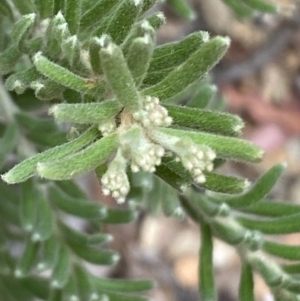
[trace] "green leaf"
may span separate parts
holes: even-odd
[[[142,12],[146,12],[147,11],[153,6],[154,6],[157,1],[158,0],[144,0],[143,3]]]
[[[236,15],[242,18],[247,18],[253,16],[254,13],[252,9],[246,5],[241,1],[237,2],[236,0],[223,0],[223,2],[227,4],[234,12]]]
[[[40,271],[51,270],[55,267],[59,254],[59,246],[57,242],[57,237],[53,235],[51,235],[48,239],[43,242],[41,256],[42,257],[40,262],[38,263],[37,268]]]
[[[205,43],[196,51],[182,64],[177,67],[166,77],[160,82],[154,86],[153,86],[142,91],[144,95],[150,95],[158,98],[162,101],[166,101],[180,93],[187,88],[191,84],[197,80],[203,78],[208,71],[221,59],[229,46],[230,42],[229,38],[220,37],[216,37]]]
[[[206,182],[200,185],[202,187],[212,191],[223,193],[227,193],[231,194],[238,193],[242,192],[248,185],[248,181],[247,180],[223,175],[211,172],[203,172],[206,178]],[[182,180],[178,180],[178,184],[180,183],[181,186],[187,186],[191,185],[194,181],[190,174],[183,166],[180,162],[178,162],[172,158],[165,157],[163,160],[163,164],[171,171],[177,174]],[[165,180],[168,178],[167,170]],[[180,187],[171,185],[177,189]]]
[[[138,109],[140,105],[140,98],[137,90],[135,86],[134,80],[129,70],[121,49],[115,44],[111,43],[100,51],[100,56],[104,73],[109,84],[113,91],[117,97],[118,101],[126,108],[133,111]]]
[[[94,169],[98,166],[104,163],[114,151],[116,148],[117,136],[116,134],[112,134],[99,139],[95,142],[83,149],[74,154],[68,156],[51,162],[47,161],[47,162],[37,164],[37,171],[40,176],[48,179],[57,180],[63,180],[70,179],[76,176]]]
[[[33,26],[36,18],[36,14],[34,13],[30,13],[32,14],[23,15],[14,25],[11,35],[13,42],[18,48],[21,52],[23,44],[23,43],[32,26]]]
[[[19,134],[18,129],[15,123],[10,123],[8,124],[7,124],[6,128],[3,134],[0,138],[0,159],[3,155],[3,157],[7,154],[13,152],[16,147],[18,143]]]
[[[240,193],[246,189],[248,187],[249,183],[247,180],[230,176],[228,176],[216,173],[210,172],[204,172],[204,174],[206,178],[206,182],[202,184],[201,183],[201,187],[205,188],[208,190],[221,193],[232,194]]]
[[[253,8],[266,13],[276,13],[278,10],[276,6],[277,5],[273,5],[265,1],[257,0],[243,0],[243,2]]]
[[[127,64],[130,71],[137,87],[139,87],[143,80],[146,75],[152,55],[154,47],[154,41],[150,35],[146,34],[145,36],[138,38],[134,39],[131,44],[127,58]],[[137,57],[140,59],[137,61]]]
[[[201,296],[201,300],[206,301],[217,301],[217,293],[215,285],[214,277],[213,264],[213,246],[212,235],[211,230],[209,225],[202,223],[200,227],[201,235],[201,247],[199,255],[199,265],[198,269],[199,279],[199,291]]]
[[[183,217],[184,213],[179,201],[177,191],[167,183],[163,181],[158,177],[155,177],[160,181],[161,189],[161,196],[159,201],[161,204],[162,209],[165,215],[168,216]],[[154,201],[153,191],[149,191],[149,198],[148,202],[150,203]],[[154,191],[158,188],[154,185],[153,189]]]
[[[57,83],[64,86],[79,92],[82,93],[86,93],[90,95],[94,96],[102,91],[103,87],[98,84],[95,80],[81,77],[61,66],[49,60],[39,52],[33,57],[33,62],[38,71],[43,75]]]
[[[190,101],[189,99],[188,106],[190,107],[202,109],[204,109],[214,97],[217,91],[217,87],[208,83],[201,84],[199,88],[192,97]]]
[[[110,14],[110,12],[115,6],[119,1],[117,0],[101,0],[93,3],[95,5],[85,12],[84,13],[81,19],[80,24],[80,31],[83,31],[87,29],[92,26],[96,26],[106,15]]]
[[[56,264],[52,273],[51,280],[51,287],[56,288],[63,288],[67,283],[69,279],[71,271],[71,260],[68,248],[64,245],[61,245],[60,248],[59,253]]]
[[[166,19],[163,13],[161,12],[157,12],[150,15],[146,18],[146,19],[152,27],[156,30],[160,29],[166,22]]]
[[[55,182],[55,186],[59,187],[64,193],[73,198],[86,199],[86,195],[73,180],[68,180],[64,181],[61,181]]]
[[[34,5],[31,0],[12,0],[12,1],[15,6],[19,11],[22,15],[23,15],[31,13],[35,11],[35,9]]]
[[[47,301],[62,301],[62,289],[58,288],[51,287],[53,288],[50,289],[50,293]]]
[[[201,131],[217,134],[228,136],[238,136],[241,134],[241,130],[244,125],[243,121],[237,116],[231,114],[218,112],[209,110],[201,110],[187,107],[183,106],[169,105],[164,105],[173,119],[172,125],[182,127],[200,130]]]
[[[80,41],[79,41],[77,36],[75,35],[74,35],[64,39],[61,45],[62,52],[68,60],[70,66],[72,67],[83,66],[81,63],[81,56]]]
[[[35,277],[29,276],[31,277],[28,277],[21,279],[20,283],[33,294],[37,297],[46,300],[49,294],[49,285],[47,280],[43,278],[39,277]]]
[[[196,19],[196,15],[192,8],[189,5],[185,0],[168,0],[171,6],[179,16],[185,19],[192,20]]]
[[[95,75],[100,75],[103,73],[101,63],[99,52],[103,46],[103,36],[102,39],[97,37],[93,37],[89,42],[89,54],[90,64],[93,71]],[[107,35],[106,37],[105,35],[105,42],[106,40],[110,42],[111,42]]]
[[[137,219],[138,215],[136,211],[131,209],[118,209],[108,208],[107,211],[107,216],[104,217],[101,222],[107,224],[122,224],[129,223]]]
[[[12,45],[0,54],[0,75],[4,75],[9,73],[13,70],[16,63],[18,61],[22,54],[18,49],[16,45]]]
[[[135,280],[113,279],[107,279],[95,277],[93,277],[93,281],[95,286],[100,290],[106,290],[114,292],[126,293],[130,293],[146,291],[151,290],[154,288],[154,283],[150,280]]]
[[[151,299],[147,297],[136,296],[132,295],[128,295],[117,293],[112,292],[105,290],[101,290],[98,292],[106,294],[104,295],[107,295],[110,301],[151,301]]]
[[[258,179],[254,185],[246,192],[240,195],[230,196],[231,197],[225,196],[220,196],[220,199],[216,198],[215,201],[221,203],[226,202],[230,207],[237,208],[241,208],[253,205],[263,199],[271,190],[277,182],[279,178],[285,169],[287,164],[281,163],[274,166]]]
[[[122,108],[119,102],[115,100],[108,100],[103,102],[97,103],[84,103],[68,104],[64,103],[62,104],[58,104],[52,107],[49,111],[49,113],[53,114],[55,118],[61,121],[78,123],[79,124],[95,123],[98,124],[104,123],[108,120],[116,116],[121,109]]]
[[[274,242],[270,241],[264,241],[263,248],[264,251],[274,256],[289,260],[300,260],[300,245],[287,245]]]
[[[241,274],[239,286],[239,300],[242,301],[254,301],[254,288],[253,275],[251,266],[247,263],[242,263]]]
[[[2,176],[3,180],[10,184],[13,184],[26,181],[26,180],[34,175],[36,166],[38,162],[44,162],[61,158],[80,149],[92,141],[97,137],[99,132],[93,127],[91,127],[85,132],[76,139],[72,141],[53,148],[29,158],[18,164],[13,168]]]
[[[168,68],[173,68],[180,65],[186,61],[189,57],[201,48],[201,46],[209,40],[209,36],[207,32],[200,31],[200,32],[193,33],[181,40],[176,42],[169,43],[156,47],[154,51],[152,60],[151,61],[149,69],[149,73],[154,72]]]
[[[245,208],[239,208],[239,212],[240,211],[247,213],[254,214],[259,216],[274,217],[280,217],[288,215],[292,215],[298,213],[300,213],[300,206],[296,204],[285,203],[277,201],[279,202],[264,200],[257,203],[255,203]]]
[[[60,221],[59,226],[63,233],[65,239],[68,241],[75,242],[73,243],[84,245],[96,245],[105,243],[109,242],[113,240],[113,237],[109,234],[102,233],[92,234],[88,234],[79,232],[69,227],[62,222],[61,223]]]
[[[296,263],[294,264],[285,264],[281,266],[284,271],[289,274],[300,274],[300,263]]]
[[[110,19],[107,28],[105,29],[105,33],[112,37],[113,41],[118,45],[123,42],[140,13],[142,8],[143,1],[137,0],[123,0],[116,9],[115,13]]]
[[[22,227],[25,231],[31,232],[33,230],[36,223],[38,210],[37,212],[37,203],[35,193],[34,185],[33,181],[28,181],[24,183],[23,183],[21,187],[22,188],[21,201],[20,212],[20,216]]]
[[[79,291],[80,300],[98,300],[97,297],[97,292],[92,281],[92,278],[88,272],[82,267],[78,265],[75,265],[74,269],[74,273],[76,278],[77,287],[78,293]],[[93,296],[94,298],[91,297]]]
[[[237,217],[238,222],[239,222],[245,227],[251,230],[257,230],[262,232],[262,233],[274,235],[281,234],[287,234],[296,233],[300,231],[300,222],[299,224],[300,212],[295,214],[283,217],[273,218],[266,219],[262,220],[255,218],[252,219],[244,217]]]
[[[62,94],[65,89],[65,87],[59,84],[58,83],[48,79],[42,79],[44,80],[40,80],[32,82],[31,81],[30,88],[32,88],[35,92],[35,96],[39,99],[45,101],[47,101],[55,99],[60,99]]]
[[[37,255],[39,248],[39,243],[33,241],[29,239],[26,243],[25,249],[16,268],[14,273],[16,278],[22,278],[27,276],[30,272],[33,267],[36,260]]]
[[[180,138],[188,137],[195,143],[201,145],[201,144],[206,145],[210,147],[217,153],[217,157],[239,161],[254,162],[258,162],[262,159],[263,151],[259,147],[249,142],[244,140],[231,137],[227,137],[206,133],[202,132],[188,131],[176,129],[168,128],[162,128],[161,126],[160,131],[172,136],[176,136]]]
[[[107,212],[105,207],[99,203],[94,203],[90,202],[86,199],[79,199],[71,197],[66,194],[53,185],[50,189],[50,197],[51,199],[59,209],[69,214],[86,219],[97,220],[102,220],[107,216]]]
[[[52,234],[54,230],[53,227],[54,217],[53,212],[48,200],[44,197],[42,193],[38,192],[35,197],[37,198],[37,203],[38,217],[37,222],[32,233],[32,240],[37,241],[44,241],[48,239]]]
[[[73,35],[77,34],[77,32],[79,28],[81,12],[81,0],[65,0],[65,9],[64,9],[66,21],[67,21],[70,32]]]
[[[37,5],[39,12],[40,17],[42,20],[47,18],[51,18],[54,14],[54,1],[52,0],[45,0],[41,1],[38,1],[36,5]]]
[[[12,10],[10,6],[7,2],[7,1],[3,0],[5,1],[1,1],[0,6],[0,13],[3,17],[7,17],[8,18],[11,20],[15,19],[13,17],[13,15]]]
[[[23,71],[16,72],[8,77],[5,82],[5,87],[10,91],[14,91],[19,94],[20,94],[24,93],[26,89],[30,86],[31,82],[37,81],[37,80],[41,78],[41,76],[38,72],[35,67],[33,67]]]
[[[116,263],[120,258],[119,254],[115,252],[110,250],[100,249],[93,248],[87,245],[83,246],[80,244],[75,243],[69,241],[68,244],[72,251],[81,258],[88,262],[95,264],[102,265],[112,265]]]

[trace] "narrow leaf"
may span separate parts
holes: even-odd
[[[16,147],[18,143],[19,133],[18,129],[15,123],[9,123],[11,124],[7,124],[7,126],[3,134],[0,138],[0,157],[4,156],[9,153],[13,152]]]
[[[254,295],[254,290],[253,275],[251,266],[247,263],[242,263],[241,274],[239,286],[239,300],[242,301],[253,301],[255,300]]]
[[[54,217],[51,206],[50,207],[49,201],[41,194],[43,193],[39,193],[36,195],[37,201],[38,219],[33,232],[32,235],[32,240],[37,241],[44,241],[48,239],[53,233],[53,227]]]
[[[177,42],[168,43],[155,48],[149,69],[149,73],[158,71],[164,69],[169,68],[173,68],[180,65],[186,61],[192,54],[199,50],[202,45],[209,40],[209,36],[207,32],[197,32],[189,35],[183,39]]]
[[[209,225],[202,223],[200,227],[201,233],[201,247],[199,257],[199,265],[198,269],[199,279],[199,291],[201,296],[201,300],[206,301],[217,301],[217,293],[215,285],[214,277],[213,264],[213,246],[212,235],[211,230]]]
[[[83,78],[75,74],[63,67],[49,60],[45,57],[39,52],[33,58],[34,65],[41,74],[58,83],[64,86],[74,90],[82,93],[86,93],[91,95],[95,95],[103,88],[96,85],[99,85],[93,79],[89,79]]]
[[[184,63],[173,70],[169,75],[156,85],[144,90],[143,89],[143,94],[158,97],[161,101],[165,101],[175,96],[180,93],[187,88],[191,84],[197,80],[203,78],[208,71],[221,59],[229,46],[230,42],[229,38],[217,37],[205,43],[200,47],[198,51],[194,52]]]
[[[26,37],[34,23],[36,18],[36,14],[35,13],[31,13],[31,14],[24,15],[15,23],[11,34],[12,38],[14,44],[17,45],[18,48],[21,52],[22,47],[22,43]]]
[[[143,80],[145,76],[149,66],[150,60],[151,59],[154,47],[154,41],[150,35],[146,35],[140,38],[136,38],[131,44],[127,58],[128,67],[134,79],[136,86],[139,87]],[[137,61],[136,57],[139,57],[139,60]]]
[[[65,0],[65,9],[64,9],[66,21],[67,21],[69,29],[72,35],[76,35],[79,28],[81,12],[81,0]]]
[[[173,125],[181,127],[185,127],[195,129],[206,132],[228,136],[238,136],[241,134],[241,130],[244,124],[242,120],[237,116],[226,113],[222,113],[214,111],[206,110],[201,110],[182,106],[168,105],[164,105],[173,119]]]
[[[12,0],[12,1],[15,6],[19,11],[22,15],[23,15],[31,13],[35,11],[35,9],[34,5],[31,0]]]
[[[247,213],[254,214],[259,216],[274,217],[280,217],[288,215],[292,215],[298,213],[300,213],[300,206],[296,204],[294,204],[279,202],[264,200],[253,204],[248,207],[243,208],[239,208],[239,212],[240,211]]]
[[[80,124],[94,123],[99,124],[103,123],[112,118],[116,116],[121,109],[120,103],[115,100],[106,100],[108,101],[97,103],[87,103],[65,104],[66,103],[56,105],[52,107],[49,111],[49,113],[53,114],[55,118],[61,121],[72,122]]]
[[[281,163],[276,165],[269,170],[257,180],[255,184],[246,192],[243,194],[229,197],[225,196],[221,196],[218,201],[218,197],[215,201],[220,202],[225,202],[229,205],[234,208],[239,208],[246,207],[258,202],[264,198],[271,190],[277,182],[279,178],[282,174],[286,167],[286,164]]]
[[[300,260],[300,245],[286,245],[270,241],[265,241],[263,245],[263,250],[268,253],[274,256],[289,260]]]
[[[54,180],[64,180],[73,178],[76,176],[94,169],[98,166],[104,163],[114,151],[116,148],[116,141],[117,137],[114,133],[113,135],[109,135],[102,138],[93,143],[82,150],[65,158],[50,162],[40,163],[37,164],[37,171],[40,176],[46,178]]]
[[[237,2],[236,0],[223,0],[224,2],[225,3],[233,10],[236,15],[242,18],[245,18],[253,16],[254,13],[252,9],[246,5],[241,1]]]
[[[170,3],[171,7],[175,10],[177,14],[183,18],[190,20],[194,20],[196,18],[196,14],[186,1],[182,0],[169,0],[168,2]]]
[[[26,180],[34,175],[37,162],[45,162],[56,159],[61,158],[80,149],[95,139],[98,135],[98,131],[93,127],[92,127],[85,132],[76,139],[72,141],[53,148],[29,158],[18,164],[13,168],[2,176],[3,180],[10,184],[13,184],[26,181]]]
[[[146,291],[150,290],[154,288],[154,283],[150,280],[135,280],[113,279],[107,279],[95,277],[93,277],[93,281],[95,286],[99,288],[101,290],[108,290],[114,292],[129,293]]]
[[[77,244],[86,245],[96,245],[105,243],[109,242],[113,240],[113,237],[109,234],[102,233],[92,234],[88,234],[79,232],[69,227],[63,223],[59,223],[60,230],[61,229],[66,240],[69,241],[73,242]]]
[[[105,218],[107,212],[105,207],[99,203],[95,203],[89,202],[85,199],[79,199],[73,198],[67,195],[60,190],[56,187],[50,187],[50,197],[51,199],[59,209],[69,214],[83,218],[87,219],[96,220],[101,220]]]
[[[138,215],[136,211],[131,209],[116,209],[110,208],[108,209],[107,210],[107,216],[102,219],[102,223],[109,224],[120,224],[129,223],[137,219]]]
[[[80,24],[80,30],[83,31],[87,29],[92,26],[94,26],[100,21],[108,14],[110,13],[110,12],[119,1],[117,0],[102,0],[95,2],[93,7],[92,7],[84,13],[81,19]]]
[[[38,264],[37,267],[39,271],[43,271],[51,269],[52,271],[55,266],[59,255],[59,251],[60,249],[58,244],[57,243],[57,237],[53,235],[43,242],[41,255],[42,259],[41,260]]]
[[[266,1],[256,0],[244,0],[242,1],[251,7],[260,11],[268,13],[275,13],[277,12],[277,8],[276,6],[271,4]]]
[[[79,244],[68,242],[68,244],[75,254],[77,255],[88,262],[100,265],[112,265],[116,263],[120,258],[119,254],[113,251],[101,249],[92,248],[88,246],[87,245],[83,246]]]
[[[54,1],[52,0],[42,0],[44,1],[39,1],[37,2],[37,6],[39,10],[40,17],[42,20],[48,18],[52,17],[54,14]]]
[[[206,145],[210,147],[216,152],[218,157],[226,159],[230,159],[238,161],[257,162],[261,160],[263,153],[262,149],[255,145],[249,142],[244,140],[231,137],[227,137],[206,133],[202,132],[188,131],[176,129],[166,128],[160,128],[160,132],[161,131],[172,136],[176,136],[180,138],[188,137],[195,143],[200,145],[202,144]]]
[[[37,217],[37,205],[35,193],[34,184],[32,181],[25,181],[27,182],[23,183],[21,187],[22,189],[21,205],[20,210],[21,222],[22,226],[25,231],[31,231],[33,230],[36,223]]]
[[[214,85],[212,85],[207,83],[205,84],[200,86],[200,87],[195,93],[192,97],[190,101],[188,102],[188,106],[194,108],[199,108],[203,109],[207,107],[209,103],[214,97],[217,91],[217,87]]]
[[[237,217],[238,222],[239,222],[245,227],[251,230],[257,230],[262,232],[262,233],[274,235],[281,234],[287,234],[296,233],[300,231],[300,222],[299,224],[300,213],[296,213],[288,216],[262,220],[258,219],[252,219],[244,217]]]
[[[124,1],[121,1],[113,16],[110,19],[107,27],[105,33],[112,37],[113,41],[117,44],[121,44],[128,34],[132,26],[138,17],[142,7],[143,1],[139,0],[128,0]]]
[[[26,244],[25,249],[16,268],[14,273],[17,278],[22,278],[27,276],[33,267],[36,260],[37,255],[39,248],[39,244],[30,240],[28,240]]]
[[[22,54],[18,49],[16,45],[12,45],[4,51],[5,52],[0,53],[0,75],[4,75],[9,73],[13,70],[16,63],[18,61]]]
[[[140,100],[138,92],[135,86],[134,80],[129,70],[121,49],[116,44],[110,43],[107,47],[103,48],[100,52],[100,54],[103,70],[107,80],[113,91],[122,105],[126,108],[130,110],[137,110],[140,105]]]
[[[70,275],[71,269],[71,260],[68,248],[63,244],[62,244],[59,251],[58,259],[57,261],[51,277],[51,286],[55,288],[63,288],[67,283]]]

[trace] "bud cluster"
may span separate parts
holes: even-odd
[[[102,186],[102,190],[104,195],[111,195],[115,198],[118,203],[123,203],[130,189],[128,178],[126,172],[127,163],[125,159],[119,150],[116,155],[112,162],[110,163],[106,172],[101,179]]]
[[[106,122],[99,125],[98,128],[102,135],[105,136],[106,136],[112,133],[116,130],[116,124],[114,120],[110,120]]]
[[[143,109],[138,111],[133,114],[133,118],[137,121],[141,122],[141,124],[145,127],[158,126],[162,126],[166,127],[171,125],[172,123],[172,119],[168,114],[168,112],[166,108],[162,107],[159,103],[159,99],[155,97],[147,96],[143,99]]]

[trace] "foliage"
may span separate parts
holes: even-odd
[[[114,265],[119,259],[119,254],[107,247],[112,237],[103,231],[104,225],[129,223],[137,217],[139,207],[146,206],[154,210],[161,208],[166,215],[182,217],[185,212],[199,224],[202,242],[200,257],[199,284],[202,300],[216,300],[212,258],[214,235],[236,248],[241,257],[240,300],[253,300],[253,272],[259,273],[270,287],[278,300],[299,300],[299,247],[282,245],[265,238],[263,234],[273,235],[299,232],[299,206],[265,200],[284,169],[284,164],[277,164],[248,188],[247,180],[217,173],[214,169],[229,159],[249,163],[261,161],[263,153],[260,148],[240,138],[243,122],[239,117],[206,108],[217,89],[208,80],[207,73],[223,56],[229,45],[229,37],[211,37],[205,32],[195,32],[179,41],[159,46],[155,45],[156,30],[165,23],[162,13],[144,14],[155,4],[156,0],[103,0],[99,1],[77,0],[5,0],[0,3],[1,22],[0,53],[1,138],[0,155],[2,177],[9,185],[1,181],[0,224],[0,298],[4,300],[110,300],[150,300],[138,294],[153,288],[153,282],[146,280],[121,280],[97,278],[86,267],[85,262],[100,265]],[[127,200],[129,206],[124,209],[112,208],[89,200],[71,178],[89,171],[95,171],[104,194],[111,194],[120,204]],[[259,1],[244,0],[238,5],[273,11],[270,6]],[[91,229],[88,233],[74,228],[68,222],[70,215],[82,221]],[[282,265],[266,257],[266,253],[294,262],[290,265]],[[47,109],[55,120],[44,117]],[[188,106],[182,106],[182,99],[188,99]],[[11,252],[21,249],[19,253]]]

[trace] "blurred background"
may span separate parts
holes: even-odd
[[[244,138],[248,139],[261,146],[266,152],[263,162],[255,165],[227,164],[222,167],[222,172],[247,178],[252,181],[277,162],[287,161],[288,169],[269,197],[300,204],[300,5],[298,1],[286,0],[277,0],[282,8],[281,13],[276,15],[257,13],[253,19],[241,20],[220,0],[187,0],[195,13],[193,20],[183,19],[169,3],[160,4],[156,9],[164,12],[167,18],[167,24],[160,29],[158,39],[159,44],[177,40],[197,30],[206,30],[212,35],[228,35],[232,41],[230,49],[224,59],[214,69],[210,79],[217,85],[219,91],[215,101],[225,99],[227,111],[237,114],[245,120]],[[106,229],[115,236],[113,247],[121,253],[123,259],[117,267],[102,272],[111,276],[131,278],[142,277],[154,278],[159,286],[151,294],[156,301],[199,301],[197,292],[198,278],[198,252],[200,244],[199,228],[188,219],[180,220],[167,218],[160,214],[154,216],[143,211],[137,222],[122,227],[114,226]],[[220,301],[237,301],[240,261],[234,249],[216,239],[214,253],[215,271]],[[267,287],[260,278],[255,278],[256,301],[269,301],[273,300]],[[288,244],[300,244],[300,233],[277,238]],[[90,183],[93,198],[103,199],[96,180]],[[114,200],[106,199],[110,206],[115,206]]]

